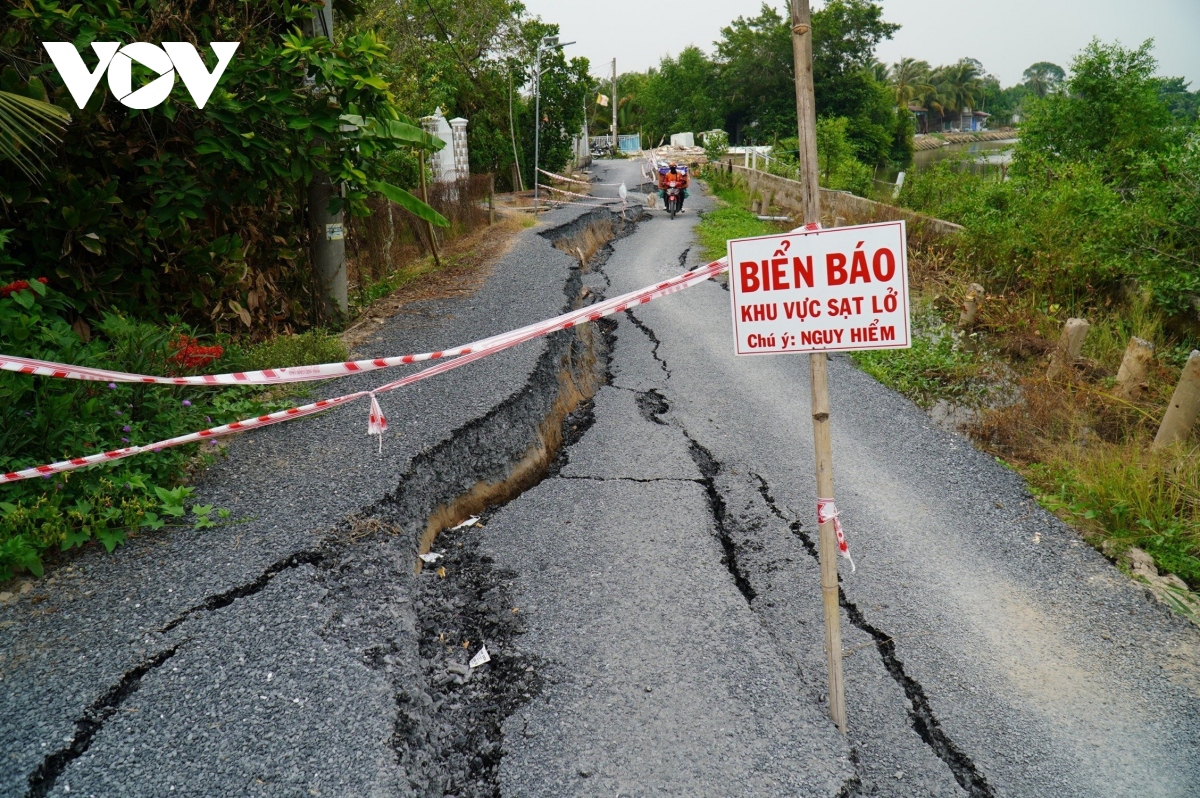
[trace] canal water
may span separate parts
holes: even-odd
[[[1016,142],[1016,138],[993,141],[968,142],[951,144],[932,150],[922,150],[914,153],[914,162],[909,171],[918,171],[926,169],[944,161],[958,161],[961,165],[957,168],[965,168],[976,174],[985,175],[992,175],[999,179],[1005,174],[1012,159],[1012,151]],[[875,178],[880,182],[894,183],[899,171],[895,169],[880,169]]]

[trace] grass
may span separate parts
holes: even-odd
[[[696,229],[706,260],[715,260],[727,254],[727,242],[731,239],[773,234],[788,229],[786,225],[762,221],[747,209],[750,203],[749,195],[720,177],[718,172],[709,177],[708,188],[721,202],[717,209],[704,212],[700,223]]]
[[[1114,560],[1134,545],[1150,553],[1161,573],[1175,573],[1194,590],[1200,588],[1200,451],[1185,447],[1165,453],[1150,453],[1149,447],[1178,375],[1185,346],[1170,336],[1161,317],[1138,295],[1088,314],[1092,326],[1075,379],[1051,383],[1044,378],[1045,356],[1066,319],[1080,310],[1040,304],[1033,294],[991,299],[982,310],[974,347],[964,347],[950,325],[957,314],[957,301],[945,293],[949,281],[968,282],[953,259],[913,289],[917,297],[912,349],[857,353],[852,358],[866,372],[926,408],[939,399],[983,409],[982,420],[969,432],[980,446],[1012,466],[1031,483],[1041,505],[1080,530],[1086,539]],[[1159,357],[1142,398],[1135,403],[1116,398],[1110,394],[1128,339],[1135,335],[1155,344]],[[1017,396],[997,401],[999,393]],[[989,400],[1002,406],[987,409]]]

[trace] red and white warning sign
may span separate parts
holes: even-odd
[[[729,240],[728,246],[736,351],[740,355],[909,348],[910,330],[905,222],[895,221],[847,227]]]

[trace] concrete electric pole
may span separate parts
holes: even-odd
[[[323,302],[323,311],[326,317],[331,319],[348,312],[348,294],[345,258],[344,213],[330,214],[328,210],[330,200],[341,193],[341,187],[333,185],[327,172],[319,171],[314,173],[307,192],[311,236],[312,240],[311,255]],[[323,0],[323,4],[311,24],[313,36],[324,36],[333,41],[333,0]]]
[[[612,159],[616,158],[618,147],[618,134],[617,111],[618,102],[617,95],[617,78],[616,59],[614,58],[612,62],[612,84],[611,91],[612,95],[611,99],[612,113]]]

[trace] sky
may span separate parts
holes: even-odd
[[[877,57],[889,65],[903,57],[921,58],[936,66],[968,57],[976,58],[1006,86],[1022,82],[1022,72],[1035,61],[1051,61],[1067,69],[1072,58],[1094,37],[1133,46],[1153,37],[1161,76],[1181,76],[1192,82],[1192,90],[1200,89],[1200,0],[879,0],[886,20],[902,26],[893,39],[878,46]],[[578,42],[567,49],[568,55],[588,57],[594,76],[609,75],[611,58],[616,57],[618,72],[643,71],[692,43],[711,54],[721,29],[738,16],[756,16],[763,0],[604,0],[598,3],[575,0],[522,0],[530,12],[561,26],[562,40]],[[769,0],[768,4],[784,10],[781,0]]]

